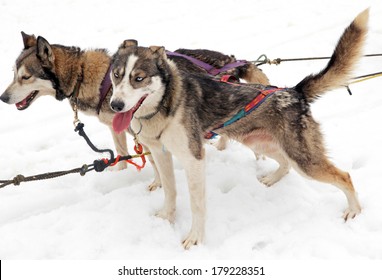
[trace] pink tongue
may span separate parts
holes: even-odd
[[[21,102],[17,103],[16,102],[16,107],[19,108],[20,108],[24,107],[27,103],[26,99],[22,100]]]
[[[133,113],[132,110],[129,110],[129,111],[122,113],[116,113],[113,119],[113,128],[115,132],[120,133],[128,128],[130,124],[132,117]]]

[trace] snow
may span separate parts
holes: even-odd
[[[52,180],[24,183],[17,187],[9,186],[0,190],[0,259],[88,259],[92,260],[123,259],[199,260],[203,259],[298,260],[370,260],[382,258],[382,176],[380,159],[382,155],[380,123],[382,107],[381,77],[350,86],[354,96],[349,96],[345,88],[327,94],[312,106],[313,115],[321,123],[330,157],[339,168],[349,171],[363,207],[362,214],[345,224],[341,217],[346,205],[345,195],[334,187],[306,179],[293,171],[269,189],[263,186],[257,178],[275,169],[278,165],[270,159],[255,161],[253,154],[238,143],[231,142],[225,151],[218,151],[212,146],[207,146],[207,214],[205,243],[186,252],[180,244],[191,226],[191,213],[185,175],[181,165],[175,161],[178,196],[176,222],[172,224],[153,216],[163,203],[163,189],[148,193],[147,188],[154,176],[150,166],[138,173],[133,167],[117,172],[90,173],[83,177],[71,175]],[[370,31],[364,53],[379,53],[382,48],[382,7],[379,0],[359,1],[333,0],[307,1],[298,0],[280,1],[224,1],[220,0],[206,1],[105,1],[95,0],[90,3],[71,0],[51,1],[31,1],[1,0],[0,74],[0,88],[5,89],[13,78],[12,67],[22,48],[21,31],[45,37],[49,42],[88,48],[108,48],[112,54],[124,39],[136,38],[141,45],[163,45],[170,50],[181,48],[206,48],[234,54],[238,58],[254,60],[264,53],[270,58],[287,58],[330,55],[343,30],[359,12],[371,6]],[[59,102],[48,97],[37,100],[29,109],[20,112],[13,106],[0,103],[0,180],[6,180],[20,174],[27,176],[51,171],[71,169],[99,158],[73,130],[73,113],[67,101]],[[274,85],[293,86],[306,75],[321,70],[325,61],[285,62],[278,66],[266,65],[262,68]],[[94,118],[80,115],[87,133],[98,147],[114,147],[108,129]],[[363,58],[354,76],[381,71],[381,58]],[[129,139],[130,148],[134,143]]]

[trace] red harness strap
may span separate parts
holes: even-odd
[[[227,126],[237,121],[251,113],[251,112],[257,108],[270,96],[274,93],[276,92],[285,90],[284,88],[270,87],[266,87],[266,89],[261,91],[259,95],[258,95],[249,103],[229,120],[205,134],[205,139],[211,139],[218,135],[218,134],[213,131]],[[225,77],[230,75],[226,75],[221,78],[221,82],[225,82],[234,85],[239,86],[242,84],[238,83],[234,83],[230,82],[230,77]],[[235,76],[233,78],[236,80]]]
[[[238,85],[240,82],[235,76],[231,75],[223,75],[220,80],[222,82],[228,83],[231,84]]]
[[[146,164],[146,160],[145,155],[143,152],[143,148],[141,144],[137,144],[139,145],[134,146],[134,150],[141,159],[142,160],[142,164],[140,165],[136,163],[131,159],[125,160],[128,163],[136,167],[139,172],[140,170],[144,168]],[[120,162],[121,155],[118,155],[110,166],[114,166],[118,163]],[[105,158],[102,159],[105,164],[109,164],[109,160]]]
[[[143,153],[143,148],[141,144],[138,144],[134,146],[134,150],[139,156],[140,154],[141,161],[142,159],[142,163],[143,164],[139,165],[131,160],[128,160],[126,161],[136,167],[138,171],[140,171],[145,167],[146,163],[146,159],[144,154]]]

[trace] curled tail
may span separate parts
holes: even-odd
[[[364,10],[366,11],[361,12],[345,30],[339,40],[330,60],[325,68],[317,74],[308,76],[296,85],[295,89],[304,94],[308,102],[312,102],[325,92],[341,87],[346,85],[348,80],[351,78],[351,74],[362,54],[361,53],[367,33],[367,26],[369,15],[369,9]]]

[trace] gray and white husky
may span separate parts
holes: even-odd
[[[125,40],[112,59],[112,77],[113,93],[110,103],[113,110],[117,112],[114,124],[117,127],[121,125],[127,126],[138,135],[140,141],[149,148],[157,165],[165,195],[164,206],[156,215],[172,222],[174,221],[176,205],[176,191],[172,155],[178,158],[185,170],[191,199],[192,221],[191,229],[182,244],[186,249],[204,240],[206,204],[205,197],[205,135],[212,132],[225,135],[242,143],[251,149],[274,159],[279,163],[279,167],[275,172],[260,179],[264,184],[269,186],[280,180],[292,167],[307,177],[336,186],[346,194],[348,206],[343,215],[344,220],[353,218],[362,211],[349,174],[340,170],[331,163],[327,157],[318,123],[313,119],[310,107],[311,103],[326,92],[347,84],[353,69],[360,58],[367,31],[368,10],[365,10],[347,27],[341,37],[327,66],[317,74],[308,76],[292,88],[279,89],[250,85],[239,85],[221,82],[207,75],[186,73],[167,57],[164,48],[154,46],[147,48],[138,46],[136,40]],[[250,113],[237,118],[238,113],[260,98],[263,103]]]

